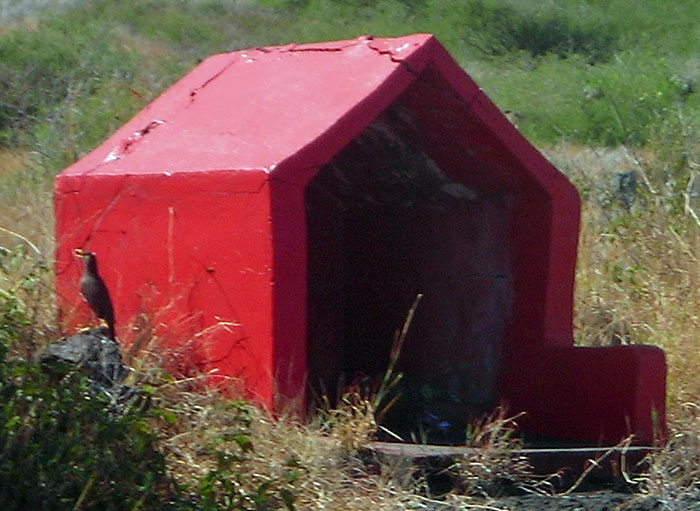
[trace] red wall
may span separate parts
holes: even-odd
[[[432,36],[421,34],[394,39],[359,38],[355,40],[255,49],[210,57],[102,144],[56,178],[57,293],[64,326],[73,328],[90,317],[76,293],[80,270],[73,248],[94,250],[116,306],[117,334],[126,346],[139,334],[131,328],[147,319],[153,325],[164,358],[217,370],[218,377],[241,378],[249,392],[267,406],[279,408],[303,395],[308,363],[312,376],[332,382],[344,369],[385,367],[388,344],[371,340],[393,334],[417,291],[425,293],[402,363],[406,371],[429,372],[456,366],[476,375],[462,392],[474,399],[492,396],[510,401],[515,411],[527,411],[531,428],[565,438],[616,440],[627,424],[643,438],[652,438],[651,407],[663,409],[665,367],[661,351],[637,347],[589,352],[572,346],[573,287],[579,220],[579,198],[575,188],[526,141]],[[406,144],[426,152],[450,180],[475,190],[477,200],[439,211],[428,208],[372,214],[318,197],[308,201],[307,184],[376,118],[387,121]],[[337,273],[341,284],[326,284]]]
[[[270,376],[274,371],[272,345],[272,300],[273,272],[269,182],[264,172],[221,173],[198,176],[58,176],[56,183],[55,201],[58,241],[56,254],[57,290],[63,323],[68,329],[90,319],[86,305],[79,298],[77,288],[81,267],[71,250],[80,247],[97,253],[100,271],[110,290],[116,310],[117,336],[126,347],[139,335],[131,327],[141,322],[138,315],[144,314],[153,328],[164,360],[182,360],[184,369],[194,361],[200,369],[207,371],[215,368],[219,377],[243,378],[257,397],[271,406],[275,389]]]

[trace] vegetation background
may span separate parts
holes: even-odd
[[[21,509],[43,494],[43,507],[57,509],[215,508],[224,504],[232,509],[291,508],[302,503],[318,508],[325,499],[347,509],[385,502],[398,507],[421,493],[405,490],[387,470],[347,490],[358,438],[364,439],[375,426],[357,399],[328,414],[320,427],[333,440],[320,448],[304,425],[271,421],[241,403],[215,404],[219,401],[145,363],[139,378],[152,389],[156,411],[126,417],[122,426],[96,421],[85,382],[72,375],[58,388],[30,362],[38,347],[57,336],[51,293],[52,224],[51,191],[53,176],[97,144],[203,58],[211,54],[255,46],[356,37],[361,34],[393,36],[416,32],[432,32],[516,125],[577,185],[584,201],[577,278],[576,341],[583,344],[648,343],[665,348],[669,363],[668,397],[671,443],[646,477],[644,489],[666,495],[693,490],[699,458],[700,322],[700,203],[700,3],[693,0],[356,0],[125,0],[0,0],[0,313],[1,369],[0,498],[7,509]],[[121,454],[148,476],[135,477],[124,463],[117,474],[101,470],[103,453],[109,460]],[[114,480],[131,481],[129,494],[114,491]],[[70,484],[59,483],[50,473],[70,473]],[[32,460],[19,470],[20,459]]]

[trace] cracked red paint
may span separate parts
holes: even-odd
[[[522,426],[537,433],[584,441],[615,441],[632,430],[643,441],[650,441],[659,427],[663,433],[664,362],[661,350],[636,346],[592,351],[572,346],[573,285],[580,205],[575,188],[517,131],[431,35],[421,34],[389,39],[364,36],[353,40],[260,48],[210,56],[94,150],[55,178],[57,295],[65,325],[75,326],[85,314],[77,292],[79,270],[71,251],[78,246],[97,252],[103,276],[114,292],[118,337],[128,343],[134,334],[129,325],[147,314],[160,338],[179,348],[192,347],[191,359],[204,370],[215,369],[220,378],[243,378],[249,392],[270,408],[278,397],[302,396],[307,369],[307,184],[371,123],[380,118],[410,132],[451,182],[470,191],[470,206],[484,214],[447,217],[426,210],[421,229],[445,243],[461,231],[460,244],[480,255],[500,250],[501,239],[513,264],[503,274],[490,272],[488,257],[478,269],[484,296],[498,288],[494,275],[512,287],[513,299],[501,296],[513,313],[500,339],[506,350],[496,393],[518,410],[528,411]],[[462,347],[431,339],[434,354],[448,361],[468,357]],[[436,262],[430,271],[439,271],[444,258],[416,240],[416,245]],[[324,211],[313,211],[324,227],[334,228]],[[440,313],[439,302],[426,298],[424,306]],[[444,284],[445,303],[450,304],[450,287],[463,282]],[[461,261],[456,241],[445,249]],[[496,236],[489,225],[506,226]],[[467,268],[453,266],[469,279]],[[479,302],[477,312],[489,307]]]
[[[133,145],[139,141],[156,127],[163,123],[163,121],[157,120],[153,120],[147,124],[144,128],[136,132],[131,136],[125,140],[124,140],[107,155],[104,161],[106,163],[123,157],[132,149]]]

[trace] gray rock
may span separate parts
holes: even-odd
[[[120,350],[118,343],[109,337],[109,332],[105,326],[82,331],[76,334],[69,336],[49,345],[41,360],[45,365],[58,360],[73,365],[86,374],[91,382],[90,389],[94,394],[101,394],[107,397],[109,402],[108,413],[112,416],[119,416],[132,406],[137,405],[144,408],[148,403],[141,391],[123,383],[128,375],[129,371],[122,361]]]

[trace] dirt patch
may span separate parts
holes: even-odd
[[[700,511],[700,498],[686,496],[680,499],[664,499],[656,497],[619,493],[606,491],[558,496],[529,495],[504,498],[483,503],[482,507],[475,507],[475,509],[486,509],[492,511],[500,510],[505,511],[659,511]]]
[[[497,507],[508,510],[529,511],[558,511],[562,510],[591,511],[598,511],[618,509],[631,505],[632,496],[623,494],[603,492],[603,493],[582,494],[570,496],[549,496],[531,495],[505,498],[495,503]],[[651,507],[641,507],[633,509],[654,509]]]
[[[0,176],[2,176],[12,172],[17,171],[24,167],[27,163],[29,159],[28,151],[13,149],[0,148]]]

